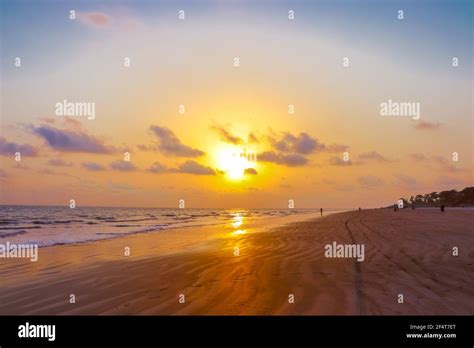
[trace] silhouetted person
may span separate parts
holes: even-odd
[[[359,207],[359,211],[361,211],[361,207]]]
[[[323,214],[323,209],[321,207],[320,211],[321,217]]]
[[[441,212],[444,212],[445,210],[445,206],[443,205],[441,205]]]
[[[412,208],[413,211],[415,209],[415,205],[413,202],[411,206]]]

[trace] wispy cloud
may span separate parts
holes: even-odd
[[[82,167],[90,171],[101,171],[105,170],[105,167],[97,163],[91,162],[84,162],[86,163],[82,163]]]
[[[302,155],[296,154],[287,154],[279,153],[272,151],[267,151],[259,155],[259,161],[279,164],[292,167],[298,166],[302,166],[308,163],[308,159]]]
[[[366,152],[361,154],[358,156],[359,160],[365,161],[366,160],[372,160],[378,162],[387,162],[390,160],[388,159],[379,153],[375,151],[369,151],[371,152]]]
[[[221,140],[225,142],[230,143],[235,145],[239,145],[244,143],[244,140],[238,136],[234,135],[223,126],[219,125],[212,125],[210,128],[215,131],[219,135]],[[226,126],[229,127],[231,126]]]
[[[247,142],[250,143],[259,143],[260,141],[259,137],[253,132],[251,132],[248,134],[248,138]]]
[[[436,123],[425,121],[415,122],[414,128],[418,130],[436,130],[440,128],[441,127],[441,123]]]
[[[119,171],[134,171],[137,169],[135,165],[131,162],[127,161],[119,161],[121,160],[110,163],[110,165],[109,165],[111,169]]]
[[[180,165],[176,171],[181,173],[185,173],[199,175],[215,175],[215,171],[212,168],[204,166],[196,162],[196,161],[189,160]]]
[[[317,139],[311,137],[311,136],[304,132],[299,133],[298,135],[294,135],[288,132],[283,132],[280,137],[275,137],[271,135],[268,136],[269,142],[273,146],[275,150],[286,153],[293,153],[306,155],[311,153],[317,150],[324,150],[325,148],[324,144],[319,143]]]
[[[181,173],[197,175],[215,175],[216,173],[212,168],[204,166],[195,161],[191,160],[187,160],[187,161],[181,164],[176,168],[169,168],[162,164],[158,162],[153,163],[153,165],[147,170],[153,173],[159,174],[166,173]]]
[[[49,165],[59,167],[70,167],[74,165],[72,162],[67,162],[62,159],[50,159],[48,162]]]

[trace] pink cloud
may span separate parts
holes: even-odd
[[[103,27],[107,26],[110,22],[110,18],[105,13],[97,12],[82,12],[78,14],[78,19],[84,24],[99,27]]]
[[[418,130],[434,130],[438,129],[441,125],[440,123],[433,123],[425,121],[420,121],[422,122],[417,122],[414,128]]]

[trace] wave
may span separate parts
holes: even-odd
[[[42,247],[57,245],[84,243],[104,239],[117,238],[133,234],[157,232],[172,229],[221,225],[227,225],[237,217],[241,217],[251,219],[248,221],[304,213],[304,211],[272,210],[247,210],[239,209],[232,210],[180,209],[157,209],[97,208],[85,207],[74,210],[48,207],[0,207],[0,238],[11,238],[13,242],[24,243],[35,243]]]
[[[4,233],[0,234],[0,238],[5,238],[14,236],[19,235],[25,234],[28,232],[25,230],[18,230],[20,231],[16,231],[8,233]]]

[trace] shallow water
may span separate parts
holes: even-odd
[[[8,240],[12,243],[33,243],[42,246],[47,246],[63,244],[71,244],[103,239],[118,237],[131,234],[155,232],[175,228],[236,223],[240,218],[251,221],[296,215],[314,214],[316,210],[292,209],[272,210],[260,209],[256,210],[236,209],[230,210],[208,209],[178,209],[156,208],[131,208],[79,207],[73,208],[56,206],[0,206],[0,242]]]

